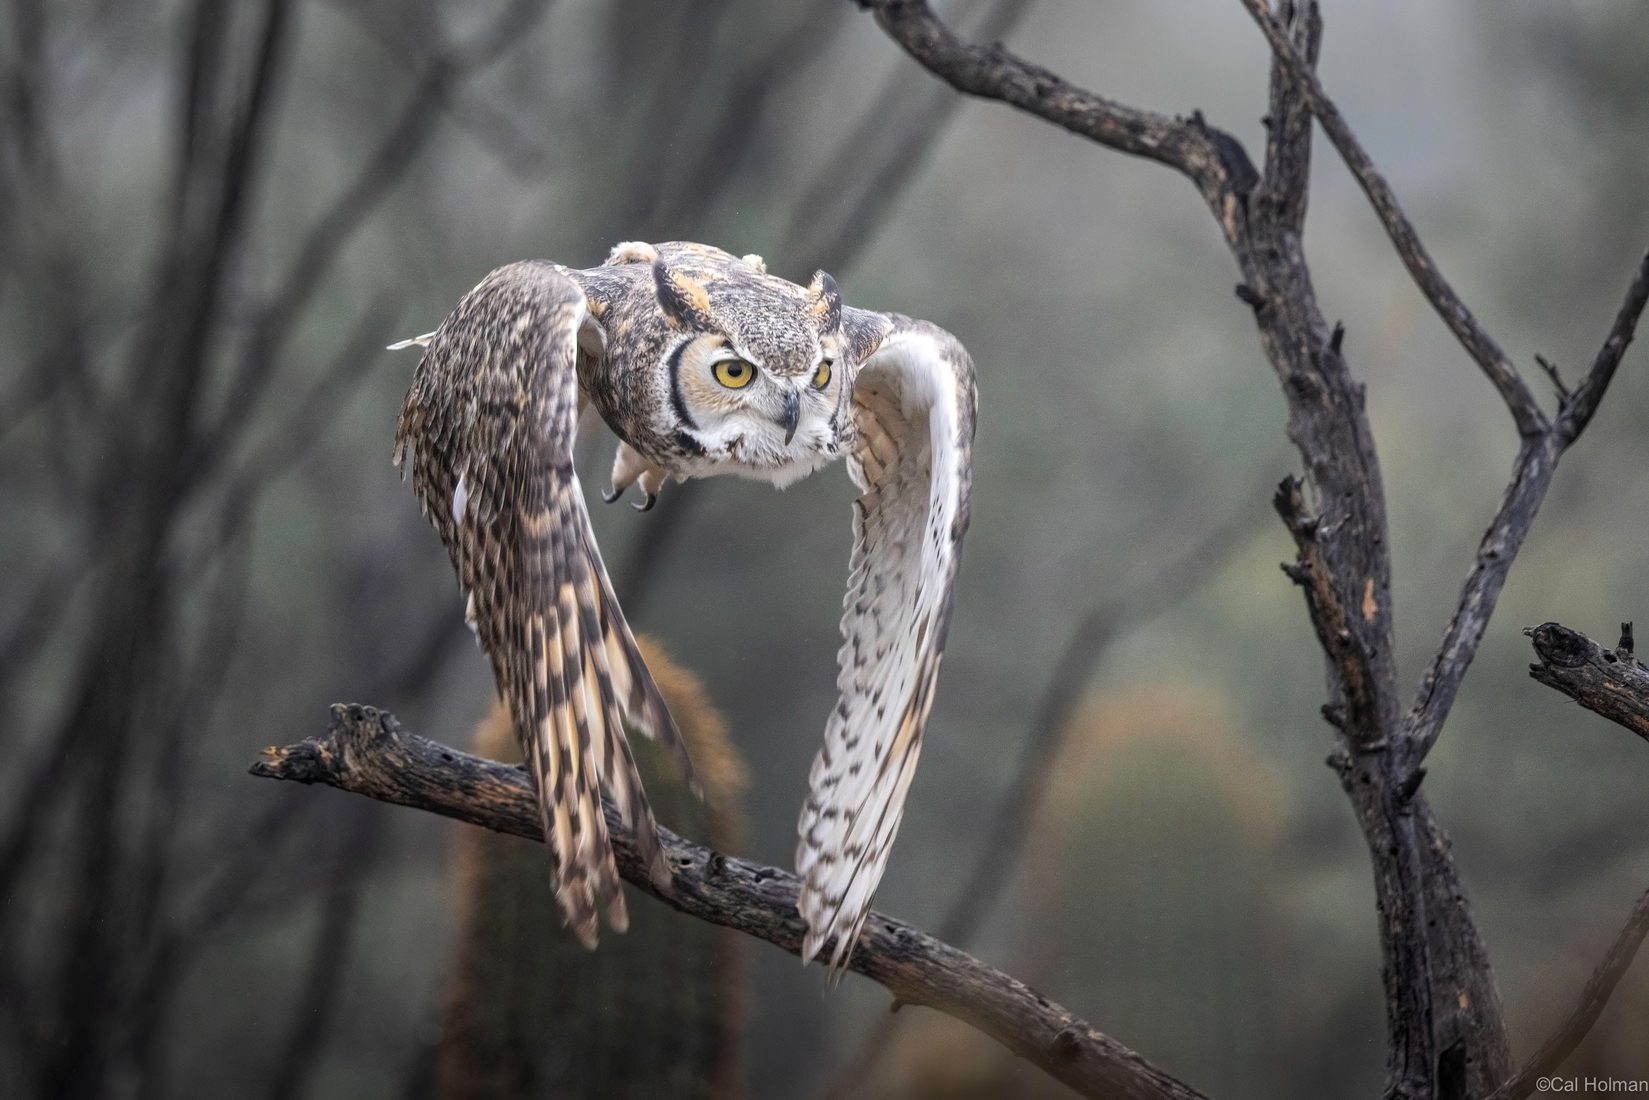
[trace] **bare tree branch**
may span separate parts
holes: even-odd
[[[1110,147],[1159,160],[1192,178],[1219,223],[1243,275],[1238,295],[1253,309],[1262,343],[1288,398],[1289,430],[1325,510],[1290,524],[1298,536],[1309,524],[1312,554],[1301,559],[1319,572],[1322,598],[1307,602],[1320,638],[1331,639],[1329,715],[1341,732],[1343,748],[1335,757],[1343,789],[1352,803],[1374,867],[1386,995],[1388,1095],[1430,1098],[1436,1094],[1438,1017],[1457,1022],[1450,1029],[1482,1085],[1492,1085],[1510,1073],[1509,1049],[1486,957],[1442,836],[1426,809],[1401,789],[1390,746],[1397,718],[1387,527],[1382,481],[1361,391],[1341,355],[1341,330],[1330,331],[1318,308],[1298,229],[1309,171],[1309,127],[1288,120],[1296,112],[1288,98],[1297,81],[1273,80],[1272,118],[1285,124],[1268,151],[1268,177],[1262,180],[1239,142],[1195,116],[1181,121],[1107,101],[1013,56],[1000,46],[988,49],[960,42],[921,0],[886,0],[873,6],[879,23],[917,60],[962,90],[1002,100]],[[1304,37],[1316,35],[1309,4]],[[1333,624],[1325,618],[1331,608],[1342,609]],[[1256,186],[1268,202],[1251,202]]]
[[[325,276],[349,242],[412,165],[434,132],[434,118],[454,86],[498,59],[544,16],[549,6],[539,0],[514,0],[472,40],[446,48],[432,57],[390,128],[347,186],[313,222],[285,276],[261,306],[251,326],[242,367],[231,388],[236,400],[223,409],[209,434],[197,444],[189,467],[202,470],[234,440],[241,425],[261,406],[261,398],[275,372],[281,347],[306,303],[321,288]]]
[[[1649,257],[1647,253],[1636,269],[1623,304],[1584,381],[1565,402],[1554,425],[1537,437],[1523,439],[1515,464],[1513,477],[1483,538],[1443,639],[1423,674],[1414,704],[1404,722],[1406,784],[1419,785],[1421,764],[1436,741],[1492,615],[1509,571],[1534,521],[1562,454],[1579,436],[1597,408],[1634,333],[1649,296]]]
[[[1070,84],[1054,73],[1019,58],[999,44],[987,47],[963,41],[934,15],[925,0],[858,0],[861,6],[870,9],[881,26],[917,62],[965,94],[1000,100],[1111,148],[1167,164],[1191,178],[1211,204],[1220,205],[1233,186],[1244,191],[1254,180],[1254,168],[1233,137],[1205,126],[1200,117],[1180,119],[1118,103]],[[1229,234],[1235,228],[1222,217]]]
[[[1530,638],[1540,661],[1530,666],[1530,677],[1567,695],[1585,707],[1649,740],[1649,670],[1633,656],[1632,624],[1623,622],[1621,642],[1611,651],[1585,635],[1552,621],[1524,631]]]
[[[1265,118],[1267,133],[1266,158],[1255,201],[1274,209],[1276,218],[1297,234],[1303,231],[1309,196],[1311,113],[1299,94],[1292,75],[1279,59],[1272,59],[1269,96],[1270,112]],[[1314,67],[1320,52],[1323,27],[1320,11],[1314,2],[1297,9],[1293,0],[1282,0],[1280,18],[1293,24],[1292,36],[1299,53]]]
[[[1013,978],[904,923],[872,913],[850,967],[886,987],[900,1003],[932,1007],[975,1027],[1085,1096],[1115,1100],[1197,1100],[1203,1096]],[[335,705],[327,733],[281,748],[272,748],[251,768],[253,775],[327,785],[541,842],[543,833],[529,779],[522,769],[488,761],[403,732],[392,715],[368,707]],[[714,852],[660,829],[660,839],[674,878],[665,891],[654,885],[614,807],[603,802],[621,876],[683,913],[746,933],[797,954],[805,927],[796,909],[798,882],[790,873]]]
[[[1522,1100],[1534,1092],[1539,1079],[1552,1074],[1572,1053],[1594,1026],[1619,982],[1626,972],[1649,931],[1649,891],[1639,898],[1626,923],[1583,989],[1578,1003],[1566,1020],[1518,1073],[1490,1096],[1488,1100]]]
[[[1444,280],[1385,181],[1323,90],[1313,68],[1322,36],[1317,4],[1242,0],[1272,45],[1273,69],[1264,175],[1256,173],[1239,143],[1194,115],[1180,120],[1118,104],[1072,85],[998,47],[975,46],[958,39],[921,0],[861,0],[887,32],[919,62],[963,92],[1001,100],[1112,148],[1169,164],[1194,181],[1218,220],[1244,277],[1237,295],[1253,309],[1264,347],[1289,398],[1289,432],[1307,465],[1311,486],[1285,482],[1278,504],[1300,551],[1286,571],[1305,589],[1310,616],[1330,666],[1331,698],[1323,713],[1342,733],[1342,747],[1332,758],[1368,843],[1380,905],[1388,1029],[1388,1096],[1431,1097],[1441,1089],[1484,1094],[1510,1075],[1509,1047],[1486,951],[1473,923],[1443,834],[1420,795],[1421,761],[1437,737],[1562,453],[1594,412],[1649,296],[1649,271],[1641,267],[1587,382],[1564,398],[1556,424],[1549,424],[1516,368]],[[1317,118],[1370,199],[1413,279],[1503,398],[1523,439],[1511,481],[1464,585],[1457,608],[1405,720],[1399,721],[1386,516],[1380,474],[1361,394],[1341,355],[1342,328],[1329,329],[1320,314],[1300,240],[1306,205],[1312,115]]]
[[[973,46],[958,39],[921,0],[862,0],[889,34],[920,63],[965,93],[997,98],[1121,152],[1150,157],[1175,168],[1194,182],[1217,219],[1244,277],[1237,295],[1253,309],[1263,344],[1289,400],[1289,432],[1306,463],[1311,487],[1287,485],[1279,501],[1301,553],[1288,572],[1307,589],[1310,615],[1330,664],[1331,698],[1324,715],[1342,732],[1342,748],[1332,757],[1367,840],[1379,895],[1388,1027],[1388,1095],[1433,1096],[1445,1084],[1450,1091],[1485,1094],[1511,1074],[1509,1047],[1489,964],[1443,834],[1418,792],[1424,751],[1435,741],[1515,555],[1550,482],[1556,460],[1590,416],[1629,339],[1648,286],[1641,271],[1590,379],[1596,383],[1581,402],[1568,394],[1555,426],[1549,425],[1513,364],[1444,281],[1385,182],[1325,94],[1312,69],[1322,34],[1317,4],[1245,1],[1274,49],[1265,173],[1256,173],[1239,143],[1200,118],[1176,119],[1107,101],[996,47]],[[1421,290],[1501,394],[1524,441],[1513,477],[1460,598],[1460,603],[1406,722],[1399,720],[1385,509],[1380,474],[1359,384],[1351,377],[1341,351],[1342,328],[1324,323],[1299,239],[1306,206],[1312,115],[1317,117],[1367,193]]]
[[[1549,433],[1525,442],[1515,460],[1512,478],[1480,543],[1441,641],[1423,673],[1414,702],[1404,721],[1405,780],[1417,788],[1422,778],[1421,764],[1436,742],[1478,648],[1511,567],[1529,531],[1552,480],[1561,451],[1556,436]]]
[[[1514,364],[1467,308],[1438,269],[1392,191],[1322,87],[1311,61],[1297,49],[1283,26],[1272,15],[1269,0],[1242,0],[1290,77],[1292,87],[1308,106],[1368,197],[1410,275],[1446,325],[1499,392],[1523,437],[1534,437],[1544,432],[1548,426],[1544,415]]]
[[[1634,338],[1637,324],[1649,300],[1649,253],[1641,260],[1611,329],[1586,376],[1563,403],[1556,427],[1565,447],[1572,443],[1588,425],[1608,387],[1628,347]]]

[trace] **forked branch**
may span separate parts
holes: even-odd
[[[1481,542],[1443,638],[1424,673],[1414,704],[1404,721],[1408,775],[1418,777],[1420,764],[1434,745],[1489,622],[1506,579],[1551,484],[1559,460],[1590,421],[1633,338],[1639,320],[1649,300],[1649,257],[1647,253],[1639,262],[1618,312],[1584,380],[1564,398],[1557,420],[1540,437],[1523,439],[1515,462],[1513,476]]]
[[[1305,588],[1310,616],[1329,662],[1330,702],[1323,712],[1341,733],[1335,763],[1369,846],[1378,897],[1388,1024],[1388,1096],[1430,1099],[1448,1091],[1483,1096],[1513,1075],[1510,1051],[1490,966],[1442,833],[1421,791],[1424,758],[1438,737],[1560,459],[1596,409],[1649,297],[1649,263],[1640,266],[1609,336],[1584,382],[1562,396],[1556,418],[1547,419],[1517,367],[1444,278],[1389,186],[1326,93],[1313,68],[1323,27],[1313,0],[1242,0],[1272,46],[1273,65],[1264,173],[1257,172],[1241,143],[1200,116],[1176,117],[1124,105],[1077,86],[997,45],[967,43],[946,26],[925,0],[858,0],[910,57],[964,93],[999,100],[1105,146],[1172,166],[1196,185],[1221,226],[1241,275],[1237,296],[1253,310],[1261,341],[1289,401],[1289,435],[1300,451],[1312,493],[1287,482],[1278,504],[1301,553],[1288,574]],[[1301,239],[1308,189],[1312,117],[1317,120],[1364,190],[1418,287],[1496,390],[1514,420],[1521,443],[1505,494],[1463,585],[1454,613],[1405,717],[1400,711],[1384,492],[1361,386],[1342,355],[1342,328],[1328,324],[1318,305]]]
[[[1296,89],[1364,191],[1413,280],[1454,335],[1499,392],[1522,436],[1532,437],[1544,432],[1548,423],[1524,380],[1506,353],[1477,320],[1439,270],[1390,187],[1324,89],[1308,59],[1302,55],[1273,14],[1269,0],[1242,0],[1291,78]]]
[[[899,1004],[930,1006],[976,1028],[1083,1095],[1124,1100],[1204,1100],[1202,1095],[1014,978],[907,924],[872,912],[849,968],[885,986]],[[337,705],[325,732],[296,744],[270,750],[250,769],[255,776],[322,784],[534,840],[542,839],[535,799],[526,773],[520,768],[485,760],[404,732],[393,715],[370,707]],[[622,877],[684,914],[748,934],[797,955],[805,928],[796,908],[798,882],[791,873],[708,850],[661,828],[660,839],[674,877],[669,890],[656,889],[612,803],[603,802]]]

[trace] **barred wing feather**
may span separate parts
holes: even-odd
[[[842,324],[857,357],[868,352],[851,383],[857,439],[847,462],[862,495],[855,502],[854,537],[838,658],[838,699],[810,774],[810,792],[799,820],[798,872],[803,881],[798,906],[808,925],[803,948],[804,963],[833,942],[828,964],[837,981],[861,932],[898,827],[917,763],[949,624],[960,548],[968,520],[976,400],[972,362],[957,339],[935,326],[900,316],[845,309]]]
[[[554,854],[556,894],[573,930],[588,947],[596,945],[598,905],[619,932],[628,920],[599,796],[605,784],[657,881],[669,882],[655,824],[625,737],[623,718],[645,733],[665,739],[686,767],[686,751],[611,591],[571,459],[580,401],[577,368],[579,331],[589,322],[584,291],[552,264],[533,261],[501,267],[476,286],[430,337],[399,420],[396,460],[410,474],[423,511],[439,532],[459,576],[468,618],[492,664],[499,692],[508,704],[535,785],[546,839]]]

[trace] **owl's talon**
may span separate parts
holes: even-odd
[[[622,490],[617,488],[610,487],[599,494],[604,502],[608,504],[616,502],[622,495]]]
[[[631,505],[639,512],[644,513],[650,511],[654,506],[658,498],[658,493],[650,492],[646,494],[644,502]]]

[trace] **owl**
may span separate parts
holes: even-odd
[[[954,336],[926,322],[844,306],[833,278],[820,271],[806,288],[766,273],[763,261],[696,243],[617,245],[603,266],[580,270],[542,261],[518,262],[490,272],[433,333],[394,345],[425,347],[398,422],[394,458],[449,552],[475,632],[524,746],[566,920],[587,947],[596,944],[599,908],[620,932],[628,923],[599,796],[608,790],[659,887],[670,879],[624,726],[667,744],[692,781],[689,756],[635,643],[603,564],[573,462],[575,433],[585,407],[592,406],[620,440],[607,501],[635,487],[645,511],[668,480],[729,474],[786,485],[841,457],[858,489],[834,706],[810,774],[797,853],[805,964],[829,944],[829,974],[838,979],[864,926],[915,772],[951,615],[960,546],[968,523],[976,396],[972,360]]]

